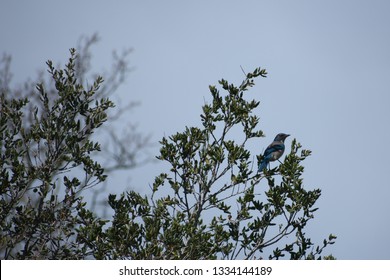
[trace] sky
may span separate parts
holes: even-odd
[[[258,79],[249,94],[261,102],[258,112],[261,121],[259,127],[266,134],[252,149],[261,153],[279,131],[291,134],[286,142],[288,148],[293,137],[313,153],[305,162],[304,184],[308,189],[321,188],[323,193],[317,204],[319,208],[308,229],[308,235],[319,244],[330,232],[338,236],[336,243],[326,251],[339,259],[390,259],[390,184],[388,178],[390,170],[388,142],[390,114],[390,1],[368,1],[308,0],[286,1],[108,1],[28,1],[0,0],[0,55],[7,53],[12,55],[13,82],[17,83],[36,76],[37,71],[44,68],[47,60],[65,63],[71,47],[75,47],[80,37],[98,32],[101,40],[92,50],[94,72],[104,71],[110,63],[111,51],[133,48],[130,60],[134,70],[118,91],[124,98],[141,102],[129,118],[138,125],[139,131],[151,135],[152,147],[150,153],[156,156],[159,148],[157,141],[189,126],[198,125],[202,106],[209,97],[208,86],[216,84],[221,77],[238,85],[244,78],[241,68],[248,72],[260,67],[267,69],[268,77]],[[153,162],[136,169],[119,179],[123,183],[113,191],[119,193],[131,187],[142,192],[164,168],[161,163]]]

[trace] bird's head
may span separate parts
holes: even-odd
[[[285,139],[289,136],[290,136],[289,134],[281,133],[280,133],[275,137],[274,141],[279,141],[284,142]]]

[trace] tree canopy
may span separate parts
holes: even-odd
[[[98,76],[90,86],[83,84],[83,76],[78,74],[78,58],[75,49],[71,49],[69,60],[64,69],[56,69],[51,61],[47,62],[48,72],[52,81],[54,94],[50,94],[42,82],[36,86],[35,93],[38,97],[34,106],[29,106],[29,98],[14,98],[4,86],[0,98],[0,141],[1,145],[0,166],[0,233],[0,252],[3,259],[261,259],[317,259],[334,257],[322,255],[324,248],[334,243],[335,236],[330,233],[321,245],[315,245],[306,234],[306,227],[318,209],[315,204],[321,195],[321,189],[309,189],[303,184],[304,161],[311,153],[294,138],[284,159],[279,165],[262,173],[257,172],[257,163],[263,157],[247,149],[248,140],[265,136],[259,127],[259,118],[254,112],[260,101],[247,99],[249,89],[255,85],[255,79],[268,76],[266,70],[258,68],[247,74],[241,84],[237,86],[223,79],[219,81],[219,86],[210,86],[211,102],[201,107],[200,127],[187,127],[181,132],[162,138],[160,152],[156,159],[167,163],[169,168],[151,179],[150,193],[142,194],[135,191],[109,195],[107,201],[114,214],[109,220],[101,218],[85,203],[84,195],[107,178],[104,165],[96,160],[96,155],[103,152],[100,144],[90,137],[103,127],[114,104],[108,97],[99,95],[104,83],[103,78]],[[114,165],[113,170],[122,166]]]

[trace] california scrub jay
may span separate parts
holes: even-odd
[[[261,172],[266,168],[270,161],[274,161],[279,159],[283,154],[285,149],[284,140],[289,136],[291,136],[289,134],[279,133],[275,138],[273,142],[267,147],[264,153],[262,161],[260,162],[258,172]]]

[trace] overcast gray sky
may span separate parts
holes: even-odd
[[[10,53],[13,57],[14,84],[35,77],[37,70],[44,68],[48,59],[64,63],[69,55],[68,49],[75,46],[80,36],[98,32],[102,40],[93,49],[95,73],[105,69],[110,62],[111,51],[132,47],[131,64],[136,68],[119,92],[125,97],[142,103],[130,116],[144,133],[152,133],[152,141],[157,142],[161,137],[183,130],[184,126],[198,124],[202,104],[209,99],[208,84],[216,84],[221,77],[238,84],[243,78],[240,65],[248,72],[260,66],[268,70],[268,79],[259,79],[249,94],[261,102],[259,112],[261,120],[260,127],[268,136],[260,139],[252,152],[261,153],[279,131],[289,133],[314,154],[305,162],[305,186],[310,189],[321,188],[323,193],[318,204],[320,208],[309,228],[308,236],[319,242],[331,232],[338,236],[337,243],[327,251],[340,259],[390,259],[390,184],[388,179],[390,172],[389,154],[390,86],[390,1],[367,1],[312,0],[302,1],[60,1],[30,1],[0,0],[0,53]],[[130,187],[141,190],[162,170],[162,164],[154,163],[135,170],[123,180],[123,189],[116,187],[117,194]],[[158,154],[157,144],[151,154]]]

